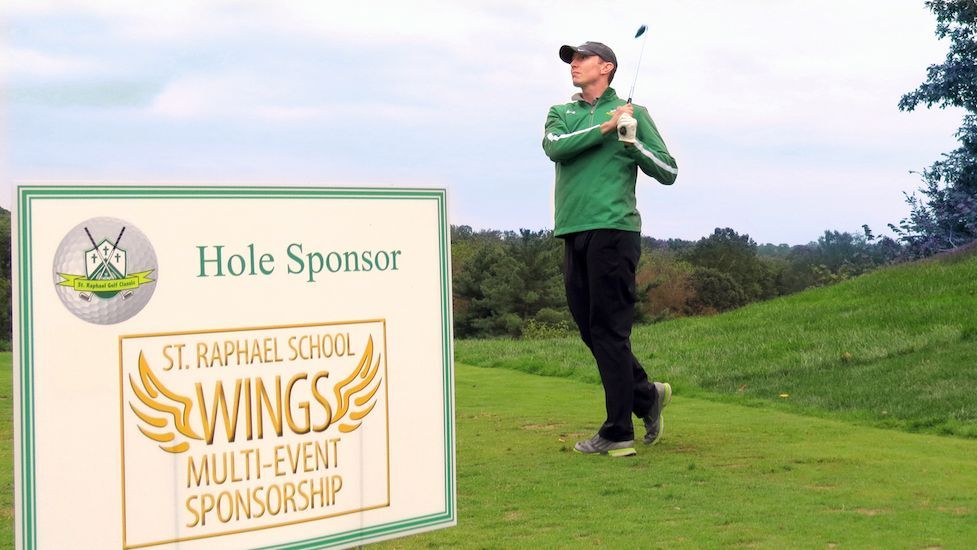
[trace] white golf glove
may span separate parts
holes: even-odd
[[[637,126],[637,120],[631,116],[625,113],[620,116],[617,123],[619,141],[628,144],[634,144],[636,140]]]

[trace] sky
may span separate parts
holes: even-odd
[[[831,230],[858,232],[864,223],[880,234],[909,213],[903,194],[920,188],[918,172],[957,146],[954,134],[964,114],[959,109],[898,111],[899,98],[924,81],[926,66],[943,61],[948,45],[934,38],[935,19],[920,0],[741,0],[389,2],[255,1],[4,0],[0,11],[0,206],[10,209],[15,183],[46,181],[73,182],[259,184],[447,187],[450,223],[482,229],[553,228],[553,165],[542,152],[543,125],[549,105],[566,102],[573,93],[568,66],[557,59],[559,46],[599,40],[613,47],[621,64],[613,85],[623,97],[635,81],[634,101],[649,110],[679,166],[678,182],[669,187],[639,174],[637,195],[646,236],[697,239],[728,226],[760,243],[804,244]],[[640,42],[632,37],[640,24],[648,24],[646,49],[635,79]]]

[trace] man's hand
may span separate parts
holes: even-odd
[[[623,143],[625,147],[631,147],[636,143],[637,125],[637,120],[631,116],[623,113],[618,120],[618,138],[619,142]]]
[[[600,129],[601,133],[605,135],[612,132],[617,132],[617,127],[618,121],[621,115],[626,113],[630,116],[633,116],[633,104],[626,104],[614,110],[611,120],[601,124]]]

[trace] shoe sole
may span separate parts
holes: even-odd
[[[622,457],[633,456],[637,454],[635,447],[630,447],[626,448],[612,450],[604,452],[590,453],[585,453],[575,448],[573,449],[575,453],[584,455],[591,454],[603,455],[617,458],[618,457]]]
[[[664,390],[664,395],[662,399],[662,405],[659,414],[658,423],[659,429],[655,439],[646,444],[650,446],[657,444],[662,437],[665,431],[664,426],[664,419],[662,413],[669,404],[672,396],[672,389],[670,383],[662,383]]]
[[[613,450],[607,452],[608,455],[612,457],[622,457],[633,456],[637,454],[635,447],[626,448]]]

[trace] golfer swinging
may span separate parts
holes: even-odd
[[[578,47],[563,45],[558,52],[561,60],[569,64],[573,85],[581,89],[570,102],[549,108],[542,148],[555,165],[555,235],[565,240],[564,273],[568,304],[584,342],[595,356],[604,390],[607,417],[596,435],[575,445],[577,453],[628,456],[636,454],[631,413],[643,419],[647,431],[643,442],[654,445],[663,434],[662,411],[672,397],[669,383],[651,382],[631,350],[630,338],[635,301],[635,276],[640,254],[640,215],[636,208],[635,186],[638,168],[664,185],[673,184],[678,170],[646,109],[621,100],[610,86],[618,65],[614,52],[603,43],[587,42]]]

